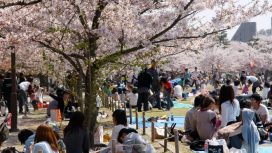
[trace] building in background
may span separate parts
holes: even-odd
[[[234,41],[244,42],[248,42],[253,39],[256,35],[256,22],[246,22],[242,23],[234,35],[231,40]]]

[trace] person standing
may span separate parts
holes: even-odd
[[[166,79],[168,78],[162,77],[161,79],[161,83],[163,88],[163,92],[164,98],[165,98],[167,102],[167,106],[166,110],[167,110],[169,111],[171,107],[175,106],[174,105],[171,99],[172,91],[173,91],[172,86],[169,80]]]
[[[62,117],[64,117],[65,109],[66,106],[68,105],[70,93],[67,91],[62,91],[62,89],[58,89],[59,91],[57,92],[60,92],[56,94],[58,95],[53,95],[55,94],[51,93],[48,95],[57,101],[57,109],[61,109],[60,110]]]
[[[156,108],[161,109],[160,93],[160,88],[159,75],[156,69],[157,64],[155,60],[152,60],[151,62],[151,66],[148,70],[148,73],[151,75],[152,79],[151,89],[154,94],[154,97],[156,102],[156,106],[155,106]]]
[[[3,81],[2,90],[3,96],[7,106],[9,112],[11,112],[11,98],[12,86],[12,82],[11,73],[9,72],[7,72],[5,77]]]
[[[28,107],[27,96],[32,94],[30,94],[32,86],[31,85],[33,81],[33,79],[32,78],[28,78],[27,81],[24,81],[19,84],[19,94],[18,98],[19,102],[19,113],[22,114],[23,114],[23,107],[25,104],[25,111],[27,112],[29,111]]]
[[[18,84],[22,83],[22,82],[26,81],[26,78],[25,78],[23,73],[20,73],[18,79]]]
[[[147,68],[145,68],[138,76],[138,100],[137,102],[138,112],[141,112],[142,104],[143,102],[144,106],[144,111],[148,111],[148,101],[149,91],[152,83],[152,79],[151,75],[147,72]]]
[[[196,70],[191,73],[192,83],[192,87],[195,85],[197,91],[199,88],[199,84],[198,80],[199,82],[198,78],[200,77],[200,73],[198,71],[196,66],[195,69]]]
[[[185,87],[186,87],[190,84],[191,76],[190,72],[189,71],[187,67],[185,70],[184,79],[185,83]]]

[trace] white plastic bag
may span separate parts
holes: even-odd
[[[225,153],[229,153],[229,149],[228,148],[225,140],[223,139],[216,139],[214,138],[210,140],[207,140],[209,144],[208,149],[211,148],[213,147],[211,146],[223,146],[223,152]]]
[[[103,126],[98,126],[96,129],[96,131],[94,135],[94,142],[95,144],[99,144],[103,143],[103,137],[104,133],[103,135],[104,130],[103,132]]]

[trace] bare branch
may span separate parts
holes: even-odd
[[[184,8],[184,10],[187,10],[189,7],[194,1],[195,0],[190,0]]]
[[[153,41],[152,44],[163,43],[161,42],[166,42],[174,40],[183,39],[191,39],[204,38],[208,36],[208,35],[217,34],[219,32],[225,31],[225,30],[229,29],[229,27],[224,29],[223,29],[210,32],[202,34],[203,35],[190,36],[186,36],[171,38],[162,39],[157,41]]]
[[[102,1],[104,0],[99,0],[98,7],[96,8],[95,15],[93,19],[92,25],[92,29],[98,29],[99,25],[99,20],[103,11],[107,5],[109,3],[107,2]]]
[[[61,50],[51,46],[51,45],[46,43],[39,40],[37,40],[31,39],[35,42],[40,44],[41,46],[46,48],[53,52],[61,55],[75,68],[77,72],[82,74],[84,76],[83,70],[80,67],[80,65],[77,65],[77,64],[69,55],[65,53]]]
[[[197,12],[198,11],[194,11],[190,13],[189,13],[184,16],[180,15],[182,14],[178,15],[178,16],[169,26],[160,32],[154,35],[154,36],[149,39],[151,41],[152,41],[166,33],[170,30],[176,25],[178,24],[178,22],[187,17]]]
[[[74,53],[70,54],[68,56],[78,59],[86,60],[86,58],[84,56]]]
[[[144,46],[140,45],[137,46],[129,49],[124,50],[121,52],[119,52],[119,51],[107,56],[102,59],[96,61],[96,63],[98,66],[102,66],[103,65],[107,62],[111,61],[115,61],[116,59],[117,58],[121,56],[121,55],[125,55],[139,50],[144,48]]]
[[[199,53],[198,50],[190,49],[184,49],[178,52],[172,53],[165,55],[162,56],[157,59],[160,60],[160,59],[172,56],[177,55],[186,51],[192,51],[196,53],[196,54]]]
[[[3,9],[8,7],[17,6],[23,6],[32,5],[42,2],[42,0],[34,0],[29,2],[21,1],[22,0],[19,1],[10,3],[6,3],[2,1],[0,1],[0,9]]]

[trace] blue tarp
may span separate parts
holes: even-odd
[[[272,146],[259,146],[258,149],[258,153],[271,153],[272,151]]]
[[[174,105],[174,108],[191,108],[194,106],[190,104],[179,103],[175,101],[173,101]]]
[[[159,122],[155,122],[155,127],[162,128],[164,127],[165,122],[169,123],[168,124],[168,127],[172,127],[170,126],[174,123],[176,123],[176,127],[175,125],[176,128],[180,128],[184,127],[184,123],[185,117],[181,116],[175,116],[174,119],[174,121],[170,121],[172,120],[168,121],[164,120]],[[138,124],[139,128],[142,128],[143,126],[143,122],[142,117],[139,117],[138,120]],[[136,121],[135,117],[132,117],[132,125],[135,125],[136,123]],[[146,126],[147,128],[151,127],[151,122],[148,122],[146,121]],[[148,117],[146,117],[146,119],[147,121]],[[128,120],[129,122],[129,117]]]
[[[175,78],[177,79],[170,80],[170,82],[172,85],[173,87],[174,83],[178,83],[178,85],[181,80],[180,78]]]

